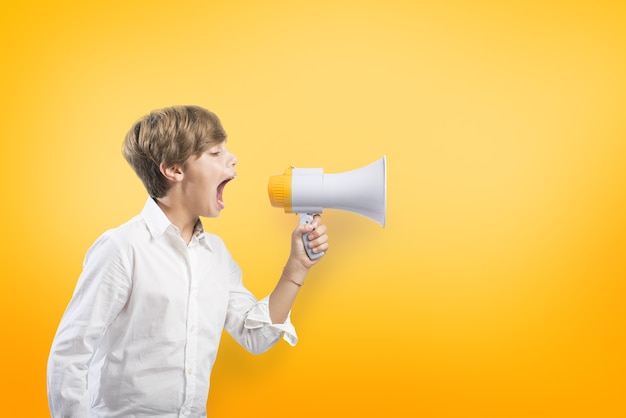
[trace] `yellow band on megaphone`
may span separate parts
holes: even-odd
[[[271,176],[268,183],[268,192],[272,207],[280,207],[284,208],[285,213],[292,213],[292,175],[293,167],[290,167],[285,170],[284,174]]]

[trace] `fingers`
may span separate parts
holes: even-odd
[[[310,242],[314,243],[314,246],[318,246],[328,241],[328,237],[326,234],[327,227],[324,225],[318,225],[313,231],[305,233]]]
[[[328,238],[326,233],[327,227],[321,223],[321,217],[315,214],[310,223],[301,223],[293,230],[292,239],[292,244],[290,257],[297,261],[307,269],[318,262],[321,258],[311,259],[305,250],[305,246],[315,254],[324,253],[329,249]]]
[[[314,229],[309,232],[305,232],[309,241],[308,245],[314,253],[325,252],[328,248],[328,237],[326,234],[327,229],[326,225],[321,224],[321,217],[318,215],[316,215],[311,225]]]

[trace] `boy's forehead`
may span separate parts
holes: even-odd
[[[223,141],[211,143],[207,149],[208,150],[222,149],[226,149],[226,142],[225,140]]]
[[[222,140],[224,141],[215,142],[210,146],[214,147],[225,147],[227,143],[226,140]]]

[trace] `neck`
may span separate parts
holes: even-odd
[[[191,240],[198,217],[190,215],[188,212],[183,206],[176,204],[166,196],[164,197],[155,199],[157,204],[165,214],[172,224],[176,226],[179,230],[182,238],[188,245]]]

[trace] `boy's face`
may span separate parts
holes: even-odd
[[[185,205],[194,216],[217,217],[225,206],[223,199],[223,190],[226,184],[237,176],[234,167],[237,162],[236,158],[226,147],[226,141],[212,146],[200,155],[192,155],[185,163],[183,169],[184,177],[181,183]]]

